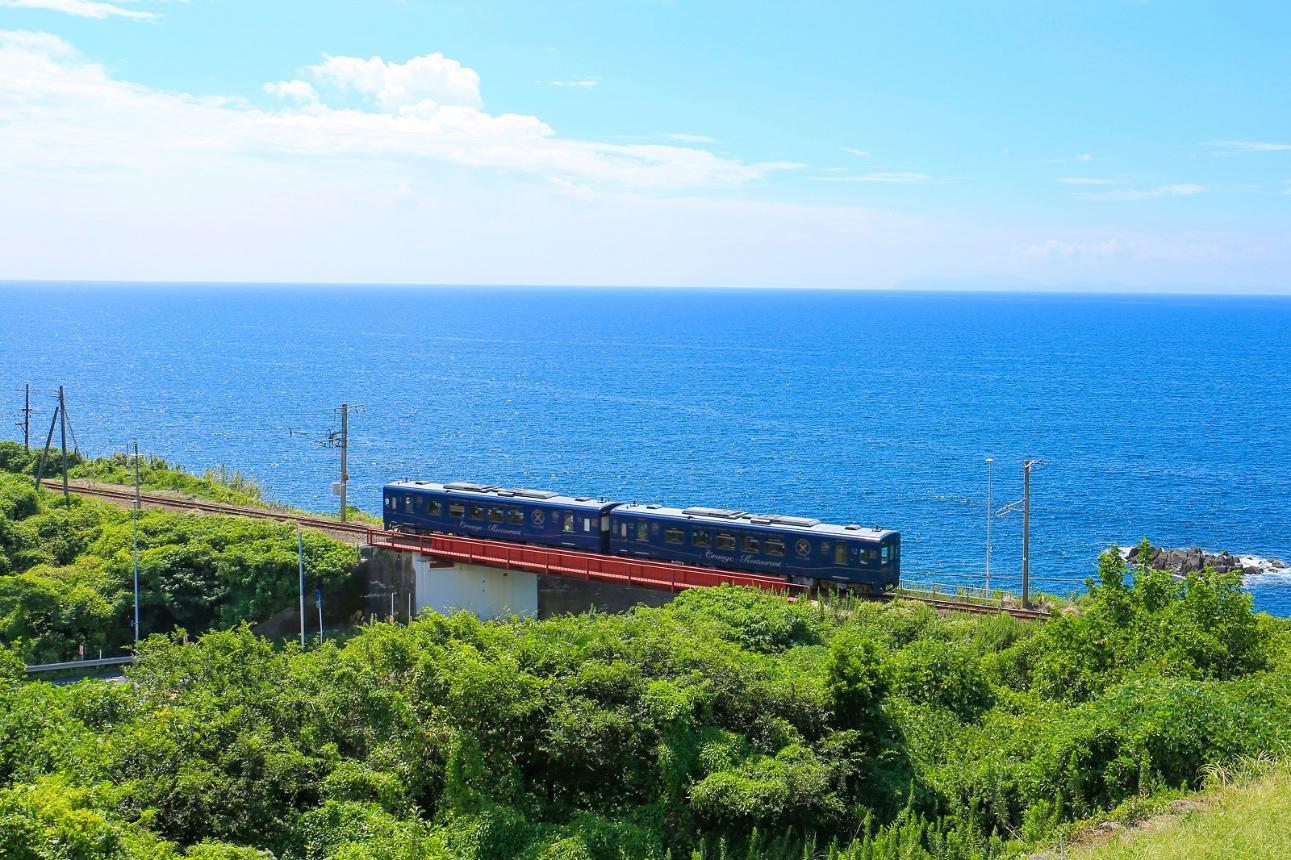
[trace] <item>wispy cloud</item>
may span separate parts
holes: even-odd
[[[919,183],[931,181],[930,175],[914,172],[872,172],[858,175],[819,177],[818,178],[825,181],[882,183]]]
[[[565,80],[553,80],[543,81],[542,83],[548,86],[564,88],[585,89],[596,88],[599,84],[599,79],[595,78],[583,78],[585,79]]]
[[[1291,151],[1291,143],[1242,140],[1224,140],[1222,141],[1212,141],[1201,144],[1203,146],[1228,152],[1272,152]]]
[[[870,151],[848,146],[841,146],[840,150],[846,153],[862,158],[867,158],[871,155]]]
[[[306,81],[298,80],[266,83],[263,88],[265,92],[283,99],[290,99],[301,102],[317,102],[318,94],[315,88]]]
[[[0,0],[0,7],[53,11],[84,18],[103,19],[111,17],[119,17],[141,19],[148,19],[156,17],[152,12],[126,8],[122,6],[96,0]]]
[[[1075,161],[1080,162],[1088,162],[1092,160],[1092,155],[1088,153],[1080,153],[1075,156]]]
[[[1062,184],[1083,186],[1101,186],[1118,184],[1118,180],[1107,178],[1083,177],[1063,177],[1055,179],[1055,181]]]
[[[698,144],[711,144],[717,142],[716,138],[704,135],[685,133],[667,133],[663,137],[680,142]]]
[[[1207,187],[1197,184],[1186,184],[1181,183],[1160,186],[1150,189],[1121,189],[1092,193],[1082,193],[1075,195],[1089,199],[1111,200],[1116,201],[1131,201],[1170,197],[1193,196],[1204,192]]]

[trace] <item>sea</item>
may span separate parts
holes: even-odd
[[[1291,560],[1291,298],[1198,296],[753,290],[7,283],[0,289],[0,436],[18,440],[24,385],[31,384],[33,443],[43,446],[61,384],[76,447],[97,456],[129,445],[190,469],[243,473],[279,502],[314,510],[334,509],[341,403],[349,403],[349,501],[379,514],[381,485],[392,479],[468,480],[635,501],[801,515],[901,530],[905,579],[947,586],[984,584],[989,521],[993,587],[1019,588],[1024,459],[1039,459],[1031,475],[1031,588],[1064,595],[1080,592],[1105,548],[1141,541]],[[1258,609],[1291,616],[1291,570],[1245,577]]]

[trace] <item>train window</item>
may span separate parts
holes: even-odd
[[[502,508],[493,507],[488,510],[488,520],[492,522],[503,522],[505,519],[505,514]]]
[[[785,544],[783,539],[779,538],[767,538],[764,545],[764,550],[767,555],[782,556],[785,554]]]
[[[645,521],[637,521],[635,525],[636,527],[636,540],[641,541],[648,541],[648,523]]]
[[[842,541],[836,542],[834,553],[834,560],[835,564],[840,565],[846,564],[848,547],[846,543]]]
[[[709,547],[711,544],[711,534],[710,530],[697,528],[692,530],[691,536],[693,545],[699,547]]]
[[[463,503],[454,502],[449,504],[449,512],[450,516],[457,518],[463,517],[465,513],[465,507]]]
[[[666,528],[664,532],[664,538],[666,543],[673,544],[684,544],[684,529],[675,527],[670,528]]]
[[[891,559],[891,546],[886,544],[881,547],[881,563],[885,565],[890,563]]]
[[[387,496],[385,499],[385,503],[386,507],[393,507],[393,501],[394,501],[393,497]]]
[[[592,529],[592,525],[593,521],[592,518],[584,517],[584,531],[589,533]]]
[[[756,553],[760,552],[760,543],[758,537],[751,535],[744,535],[742,542],[742,552]]]
[[[428,512],[430,515],[437,516],[442,515],[443,511],[443,505],[441,501],[432,499],[428,501]]]
[[[506,511],[507,522],[514,525],[525,525],[525,515],[524,510],[512,508]]]
[[[734,550],[736,546],[736,538],[733,534],[718,533],[716,539],[716,544],[717,548],[722,549]]]
[[[563,513],[562,527],[562,531],[566,533],[573,533],[575,530],[575,518],[573,514],[568,512]]]
[[[481,505],[470,505],[468,509],[468,517],[474,519],[485,519],[485,508]]]

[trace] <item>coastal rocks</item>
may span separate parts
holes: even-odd
[[[1157,547],[1149,547],[1146,561],[1151,568],[1184,575],[1210,568],[1220,573],[1236,573],[1248,575],[1282,571],[1287,571],[1287,565],[1279,559],[1268,559],[1247,555],[1234,555],[1229,552],[1209,553],[1197,547],[1185,549],[1165,549]],[[1139,546],[1133,546],[1125,555],[1127,561],[1133,564],[1141,563]]]

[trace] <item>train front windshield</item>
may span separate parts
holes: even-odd
[[[882,569],[889,570],[895,570],[899,569],[900,556],[900,541],[899,537],[894,537],[884,541],[881,546],[880,565]]]

